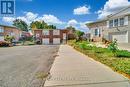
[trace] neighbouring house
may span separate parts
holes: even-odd
[[[101,42],[104,36],[105,36],[105,32],[103,32],[107,29],[106,24],[107,26],[106,20],[99,20],[101,21],[91,22],[93,23],[88,23],[87,25],[90,30],[90,32],[89,36],[92,41],[97,42]]]
[[[110,15],[103,19],[96,22],[88,23],[87,25],[89,28],[91,32],[91,39],[93,39],[95,41],[102,41],[102,37],[103,38],[107,39],[105,40],[114,41],[112,40],[117,39],[118,43],[130,43],[130,7],[126,8],[117,13]]]
[[[63,44],[67,43],[68,34],[68,30],[64,29],[50,29],[52,30],[48,29],[36,29],[38,30],[34,30],[34,34],[36,41],[40,41],[41,43],[46,45],[51,44],[58,44],[65,43]]]
[[[71,40],[76,38],[75,33],[76,32],[72,29],[67,29],[68,31],[68,40]]]
[[[4,41],[5,37],[5,36],[10,35],[8,36],[13,36],[15,39],[15,41],[18,41],[21,36],[22,31],[19,29],[13,26],[1,25],[0,26],[0,41]]]

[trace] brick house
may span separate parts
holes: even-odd
[[[44,29],[36,29],[38,30],[34,30],[34,35],[36,39],[36,41],[39,41],[43,44],[57,44],[66,43],[67,42],[68,34],[68,30],[64,29],[65,30],[56,29],[52,30]]]
[[[13,26],[0,25],[0,41],[4,41],[4,39],[6,35],[13,36],[17,42],[21,36],[22,31],[17,28]]]

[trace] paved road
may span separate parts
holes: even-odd
[[[48,45],[50,46],[46,46],[40,45],[42,46],[22,46],[7,48],[0,48],[0,87],[40,87],[41,84],[45,82],[42,80],[44,80],[42,76],[45,76],[47,72],[50,68],[52,63],[53,63],[54,59],[59,48],[59,46],[54,46]]]
[[[96,61],[91,58],[87,57],[87,56],[80,53],[75,50],[71,47],[67,45],[61,45],[58,54],[59,56],[56,57],[50,72],[52,74],[49,77],[48,81],[47,79],[44,86],[47,87],[130,87],[130,85],[128,79],[121,75],[113,71],[108,67]]]

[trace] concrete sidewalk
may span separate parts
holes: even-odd
[[[46,80],[44,87],[130,87],[130,85],[128,81],[128,79],[117,73],[111,70],[111,69],[100,63],[95,61],[92,59],[78,52],[71,47],[67,45],[61,45],[58,55],[55,60],[50,72],[51,73],[50,78],[51,79]]]

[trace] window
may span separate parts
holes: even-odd
[[[118,25],[118,19],[115,19],[114,22],[114,26],[117,27]]]
[[[43,35],[49,35],[49,30],[43,30]]]
[[[99,35],[99,29],[95,29],[95,36]]]
[[[53,35],[60,35],[60,30],[53,30]]]
[[[109,27],[112,28],[113,26],[113,20],[110,20],[109,23]]]
[[[120,18],[120,26],[124,26],[124,18]]]
[[[3,27],[0,27],[0,33],[3,33],[4,31]]]

